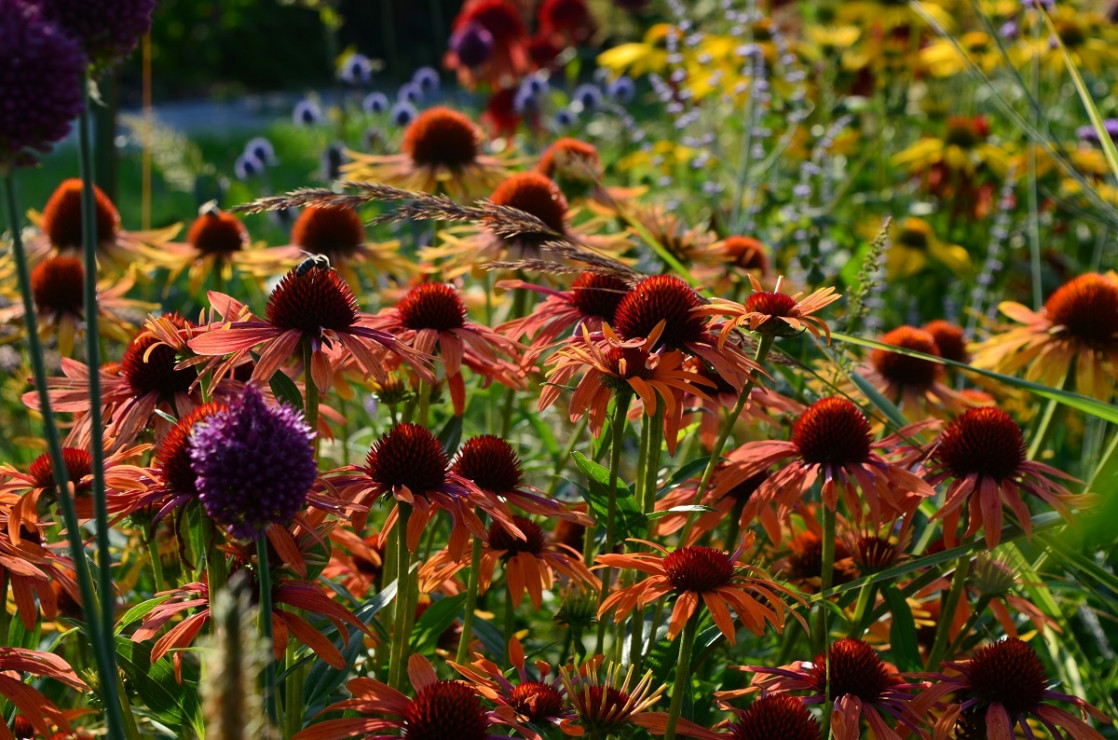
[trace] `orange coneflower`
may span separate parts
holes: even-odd
[[[909,731],[918,732],[921,718],[913,709],[914,692],[919,686],[890,664],[883,661],[872,646],[856,638],[845,638],[832,643],[826,652],[819,654],[812,662],[800,661],[777,668],[750,666],[746,669],[756,673],[751,682],[768,694],[804,692],[803,701],[808,706],[824,702],[828,691],[834,703],[831,727],[837,740],[857,740],[861,737],[860,720],[865,720],[877,738],[897,737],[882,715],[890,716]]]
[[[1038,721],[1055,737],[1077,740],[1101,740],[1104,736],[1084,722],[1088,715],[1103,723],[1111,721],[1103,713],[1080,698],[1061,693],[1049,688],[1049,680],[1043,664],[1031,645],[1016,638],[1009,638],[978,649],[970,659],[943,663],[944,672],[925,676],[937,681],[916,700],[915,705],[924,712],[940,705],[948,695],[953,698],[935,722],[935,737],[947,737],[954,731],[996,740],[1014,740],[1018,726],[1028,736],[1034,735],[1029,720]],[[1068,702],[1076,706],[1082,719],[1048,702],[1050,700]]]
[[[1007,413],[997,408],[984,407],[967,410],[949,424],[934,444],[927,464],[929,484],[935,485],[951,479],[944,502],[933,518],[944,520],[943,529],[945,543],[949,548],[956,544],[958,526],[965,509],[969,520],[965,536],[970,537],[983,528],[988,548],[994,548],[1000,541],[1003,516],[1003,504],[1009,507],[1026,533],[1031,533],[1031,515],[1021,496],[1023,491],[1035,495],[1053,507],[1067,520],[1071,517],[1069,507],[1087,505],[1094,498],[1088,495],[1074,495],[1052,479],[1076,480],[1070,476],[1042,463],[1027,460],[1024,439],[1020,428]]]
[[[317,723],[296,734],[293,740],[320,740],[324,738],[373,737],[385,740],[398,737],[409,738],[457,738],[461,740],[501,740],[502,736],[490,732],[494,725],[504,724],[497,713],[485,710],[478,691],[472,684],[457,680],[439,680],[433,667],[425,657],[414,653],[408,660],[407,672],[416,696],[412,699],[379,681],[369,678],[354,678],[345,685],[353,698],[334,703],[323,712],[348,712],[350,716]]]
[[[967,349],[968,340],[963,328],[949,321],[939,319],[928,322],[921,328],[932,336],[941,357],[947,360],[964,364],[969,363],[970,355]]]
[[[310,367],[304,369],[321,392],[327,390],[334,380],[331,362],[325,347],[336,343],[346,349],[363,372],[381,381],[386,378],[380,356],[386,350],[392,352],[426,378],[433,379],[425,355],[398,341],[392,335],[362,323],[368,317],[360,313],[353,291],[335,270],[316,267],[306,271],[292,270],[284,276],[269,297],[265,321],[256,317],[238,301],[221,293],[210,293],[210,302],[225,321],[209,325],[207,330],[189,341],[188,347],[198,354],[219,357],[232,354],[232,360],[213,363],[224,367],[243,358],[251,348],[263,345],[252,378],[266,384],[282,364],[297,354],[303,342],[309,342],[311,349]]]
[[[801,293],[790,295],[780,291],[782,278],[778,278],[773,291],[764,291],[760,282],[750,273],[748,277],[754,291],[743,305],[726,299],[714,298],[711,303],[696,310],[700,314],[718,315],[731,317],[721,328],[719,343],[724,343],[733,331],[740,325],[747,325],[749,330],[779,336],[797,333],[806,330],[818,339],[822,339],[821,332],[830,340],[830,333],[827,324],[813,314],[841,298],[833,287],[821,288],[800,301]]]
[[[998,306],[1002,313],[1021,324],[983,342],[975,349],[974,366],[1010,373],[1026,368],[1025,377],[1057,388],[1074,369],[1075,387],[1078,392],[1106,401],[1114,394],[1114,378],[1118,376],[1118,274],[1112,271],[1105,274],[1088,273],[1068,281],[1050,296],[1041,311],[1035,312],[1018,303],[1006,302]]]
[[[482,696],[497,705],[494,713],[497,723],[507,725],[529,740],[544,740],[542,736],[531,727],[544,725],[569,726],[578,716],[565,700],[565,690],[559,677],[548,680],[552,667],[541,659],[534,662],[535,676],[527,670],[524,649],[515,635],[510,638],[508,645],[509,662],[517,671],[516,684],[509,680],[499,666],[478,654],[476,659],[470,666],[448,663],[472,684]]]
[[[361,321],[361,326],[395,338],[398,344],[422,355],[433,355],[437,352],[443,363],[456,416],[465,410],[465,386],[461,370],[463,365],[490,381],[495,380],[511,388],[523,387],[522,372],[514,362],[501,359],[500,354],[515,360],[518,356],[518,345],[492,329],[468,320],[466,306],[454,286],[440,283],[421,283],[409,291],[396,305]]]
[[[249,233],[240,219],[233,214],[221,210],[211,203],[202,208],[188,230],[185,242],[168,242],[155,248],[143,247],[144,256],[169,269],[168,284],[172,283],[185,271],[189,274],[188,286],[191,294],[196,294],[207,277],[214,274],[216,283],[226,283],[232,279],[234,263],[242,261],[249,253],[244,252],[250,243]]]
[[[599,616],[616,608],[615,621],[620,622],[635,609],[671,593],[677,597],[669,623],[667,637],[674,640],[701,603],[705,604],[714,622],[731,645],[736,644],[736,631],[730,611],[731,607],[747,628],[756,635],[762,634],[768,624],[781,633],[790,610],[777,594],[793,595],[792,591],[774,581],[762,569],[741,561],[745,550],[744,542],[732,555],[706,546],[683,546],[670,553],[656,543],[640,540],[639,543],[654,549],[655,553],[601,554],[596,561],[607,567],[635,569],[649,576],[631,586],[618,590],[605,599],[599,609]]]
[[[915,415],[924,416],[928,411],[941,409],[956,410],[966,406],[963,397],[945,384],[945,370],[942,364],[883,349],[874,349],[870,356],[869,363],[864,369],[865,378],[911,418]],[[910,326],[900,326],[877,339],[880,343],[939,357],[941,353],[933,335],[927,331]]]
[[[410,124],[405,132],[400,154],[379,156],[348,152],[351,162],[343,166],[343,172],[351,179],[382,183],[409,190],[418,190],[429,193],[445,193],[455,198],[476,197],[496,187],[507,174],[507,168],[502,160],[483,153],[481,130],[463,114],[444,107],[434,107],[423,112]]]
[[[45,619],[53,620],[59,615],[58,600],[53,583],[65,591],[74,602],[79,600],[78,589],[70,562],[43,546],[40,527],[33,521],[16,522],[10,514],[11,509],[10,496],[0,494],[0,524],[0,580],[10,587],[18,616],[28,632],[33,631],[41,613]],[[0,596],[6,598],[6,590]]]
[[[80,258],[68,255],[53,255],[45,258],[33,268],[30,275],[32,296],[39,322],[39,334],[44,338],[53,334],[57,337],[58,352],[65,358],[73,354],[75,338],[79,328],[84,326],[84,268]],[[121,343],[127,343],[137,327],[133,318],[137,313],[155,308],[156,304],[125,298],[135,282],[130,274],[118,278],[102,281],[97,290],[97,301],[100,333]],[[17,302],[0,310],[0,324],[23,321],[24,309],[22,302]]]
[[[158,506],[155,519],[159,520],[170,511],[197,499],[196,474],[191,465],[192,435],[195,425],[204,422],[216,414],[228,410],[228,404],[223,401],[211,401],[198,406],[177,421],[175,425],[162,439],[153,454],[149,476],[153,482],[149,490],[145,493],[139,506]]]
[[[452,26],[452,30],[456,35],[469,28],[482,28],[489,36],[489,49],[485,59],[477,60],[471,59],[452,43],[444,58],[444,67],[456,71],[460,84],[471,89],[480,81],[487,81],[493,88],[513,85],[530,70],[531,62],[528,51],[529,35],[516,3],[505,0],[468,0],[462,7]]]
[[[253,254],[262,269],[269,269],[278,264],[290,265],[302,261],[309,255],[324,255],[351,286],[359,286],[357,268],[364,268],[378,278],[382,275],[401,277],[416,273],[417,267],[413,261],[398,252],[399,241],[376,243],[368,242],[364,222],[357,210],[349,206],[332,204],[319,206],[311,205],[303,209],[292,228],[291,244],[257,251]]]
[[[728,736],[733,740],[758,740],[770,738],[779,738],[783,740],[820,740],[821,728],[804,703],[802,699],[786,694],[770,694],[758,698],[745,710],[727,706],[737,716],[734,721],[726,724],[724,737]]]
[[[660,404],[664,405],[664,433],[669,452],[673,455],[678,443],[685,393],[705,397],[703,386],[714,385],[697,374],[683,369],[684,354],[674,350],[651,352],[663,332],[665,323],[661,322],[646,338],[622,342],[606,323],[601,338],[595,338],[583,324],[581,337],[568,342],[546,362],[553,366],[547,377],[548,382],[540,393],[539,410],[547,409],[558,397],[562,386],[579,372],[583,373],[569,401],[569,416],[573,422],[588,413],[591,433],[596,437],[601,433],[611,396],[619,390],[635,395],[640,399],[645,415],[654,415]]]
[[[27,737],[40,733],[42,737],[68,737],[73,730],[69,723],[74,713],[61,710],[42,693],[22,680],[23,673],[52,678],[74,689],[87,695],[91,690],[64,659],[52,653],[13,647],[0,647],[0,695],[12,703],[22,716],[30,727],[31,733]]]
[[[704,512],[696,519],[686,534],[685,544],[694,544],[708,533],[727,521],[736,521],[736,531],[742,531],[755,521],[759,522],[772,542],[779,543],[781,539],[781,523],[772,504],[763,506],[747,517],[744,508],[753,495],[769,476],[768,472],[759,473],[729,488],[719,486],[720,475],[727,467],[723,464],[716,468],[700,504],[714,510]],[[662,536],[670,535],[681,529],[689,518],[687,514],[671,512],[677,507],[693,504],[700,481],[696,478],[687,485],[681,485],[656,501],[655,509],[666,514],[655,523],[655,532]]]
[[[62,252],[82,249],[81,179],[72,178],[63,181],[50,197],[42,213],[30,211],[29,218],[39,231],[38,235],[28,240],[26,246],[30,263],[36,263],[47,256],[52,250]],[[127,270],[142,252],[141,246],[158,248],[169,241],[179,229],[179,225],[155,230],[132,232],[121,229],[121,218],[115,206],[105,193],[95,186],[96,234],[98,253],[120,270]]]

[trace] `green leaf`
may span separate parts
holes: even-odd
[[[173,597],[175,594],[165,594],[140,603],[128,610],[120,619],[115,630],[115,635],[120,635],[124,628],[141,619],[152,611],[159,605]]]
[[[914,671],[922,669],[914,619],[905,597],[893,583],[881,585],[880,591],[892,615],[890,630],[890,641],[894,660],[901,671]]]
[[[692,460],[679,467],[668,479],[660,489],[661,493],[672,489],[695,476],[698,473],[704,470],[709,461],[709,456],[703,456],[697,459]]]
[[[270,388],[277,399],[297,409],[304,409],[304,400],[298,388],[293,380],[283,372],[275,372],[269,382]]]
[[[900,347],[888,345],[834,331],[831,339],[873,349],[879,349],[921,359],[978,374],[1027,391],[1043,398],[1052,400],[1112,423],[1118,423],[1118,407],[1084,396],[1038,383],[978,368],[972,366]]]
[[[151,645],[136,643],[125,637],[117,636],[116,641],[118,663],[139,696],[152,714],[162,722],[172,727],[190,724],[197,729],[200,722],[200,708],[196,683],[197,675],[190,661],[184,661],[184,674],[182,686],[176,680],[172,659],[159,660],[154,666],[150,660]]]
[[[416,622],[410,637],[410,644],[413,652],[425,654],[429,652],[433,652],[440,638],[460,615],[467,596],[465,592],[452,597],[445,597],[440,599],[427,608],[422,615]]]
[[[439,432],[437,436],[438,440],[449,455],[453,456],[461,441],[463,428],[463,420],[461,416],[454,415],[450,418]]]
[[[608,522],[609,502],[609,484],[610,474],[607,468],[590,460],[578,452],[573,452],[572,456],[578,468],[589,480],[589,487],[578,486],[589,506],[596,521],[603,525]],[[618,478],[615,488],[615,535],[618,541],[632,537],[643,537],[647,533],[648,519],[638,505],[630,487]]]
[[[715,512],[719,510],[703,505],[681,505],[662,511],[657,511],[650,514],[646,515],[647,521],[655,521],[659,519],[670,515],[684,513],[700,513]]]
[[[906,426],[907,421],[897,406],[882,394],[860,374],[855,371],[850,371],[849,376],[855,384],[876,408],[888,418],[890,422],[898,427]]]

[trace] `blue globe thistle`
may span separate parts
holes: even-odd
[[[526,76],[521,83],[521,88],[526,90],[535,96],[542,96],[548,91],[548,83],[546,78],[537,74]]]
[[[523,85],[517,89],[514,97],[513,106],[516,113],[521,114],[538,109],[540,102],[538,97],[529,86]]]
[[[470,22],[452,35],[449,44],[450,49],[457,57],[459,62],[469,68],[479,67],[487,62],[492,57],[494,49],[494,38],[490,31],[478,23]]]
[[[423,97],[423,92],[417,84],[409,82],[400,86],[397,93],[397,101],[401,103],[406,103],[415,104],[421,101]]]
[[[417,86],[425,96],[434,93],[439,89],[440,83],[440,78],[437,70],[429,66],[425,66],[417,69],[413,74],[412,83]]]
[[[305,99],[298,102],[293,111],[293,120],[295,124],[308,126],[317,124],[321,122],[323,118],[323,114],[319,105],[310,99]]]
[[[365,112],[373,114],[381,114],[388,110],[390,106],[390,102],[386,94],[382,92],[370,92],[362,99],[362,107]]]
[[[87,61],[80,45],[43,18],[39,9],[16,0],[0,0],[0,90],[4,91],[0,105],[0,169],[13,165],[30,163],[27,150],[49,151],[53,143],[62,139],[69,133],[71,122],[81,110],[86,95],[82,78]]]
[[[266,166],[277,164],[277,159],[274,147],[270,141],[264,137],[254,137],[247,142],[244,149],[245,154],[253,156],[261,163]]]
[[[596,85],[588,84],[582,84],[577,87],[571,99],[580,106],[581,110],[591,111],[595,110],[600,106],[602,99],[602,94],[600,90]]]
[[[237,178],[241,180],[248,180],[260,174],[264,169],[264,164],[253,153],[246,151],[236,158],[234,165],[234,173]]]
[[[257,539],[274,523],[287,526],[302,508],[318,471],[311,442],[313,436],[300,411],[286,405],[268,406],[259,390],[250,384],[241,398],[231,403],[229,408],[196,425],[191,437],[191,467],[195,474],[199,498],[207,514],[235,538]]]
[[[32,0],[42,9],[44,16],[56,24],[62,31],[82,45],[91,64],[100,69],[110,66],[130,54],[135,48],[141,37],[150,30],[156,0]]]
[[[607,90],[607,95],[621,105],[625,105],[629,103],[634,99],[636,90],[634,81],[629,77],[625,76],[621,76],[609,83]]]
[[[359,86],[368,84],[372,78],[373,65],[369,58],[362,54],[355,52],[349,55],[342,63],[338,72],[340,79],[350,85]]]
[[[392,122],[395,126],[402,127],[406,126],[414,120],[418,116],[418,112],[415,106],[411,103],[402,101],[393,106],[390,116]]]
[[[555,124],[560,129],[565,129],[571,127],[577,118],[577,114],[568,108],[563,108],[558,111],[555,116]]]

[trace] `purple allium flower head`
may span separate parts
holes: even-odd
[[[370,92],[362,99],[362,107],[365,112],[373,114],[379,114],[383,113],[389,109],[390,103],[387,95],[382,92]]]
[[[449,44],[450,48],[456,55],[460,63],[472,68],[481,66],[491,58],[494,48],[494,39],[490,31],[478,23],[470,22],[452,35]]]
[[[85,90],[82,77],[87,61],[80,45],[43,18],[39,9],[16,0],[0,0],[0,88],[3,92],[0,98],[0,167],[31,163],[26,150],[49,151],[53,143],[69,134],[71,122],[79,113],[84,102]]]
[[[45,16],[58,25],[66,34],[80,42],[93,65],[98,68],[110,66],[132,52],[142,36],[150,30],[156,0],[32,0],[42,8]]]
[[[305,505],[307,495],[316,478],[318,470],[311,442],[313,436],[300,411],[286,405],[268,406],[258,388],[249,385],[241,398],[230,404],[230,408],[195,426],[191,441],[191,466],[196,476],[196,485],[202,505],[209,516],[233,536],[242,539],[254,539],[264,534],[272,523],[287,525]]]

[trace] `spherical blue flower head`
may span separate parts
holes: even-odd
[[[542,96],[548,91],[548,83],[545,77],[537,75],[530,75],[525,77],[521,84],[521,89],[527,89],[533,96]]]
[[[395,126],[402,127],[406,126],[414,120],[418,114],[416,107],[412,103],[406,102],[398,102],[392,109],[390,116],[392,122]]]
[[[522,85],[517,90],[513,102],[514,110],[519,114],[523,114],[528,111],[534,110],[539,107],[539,99],[530,86]]]
[[[254,137],[247,142],[244,149],[244,153],[254,157],[265,166],[274,165],[277,161],[274,148],[271,142],[265,137]]]
[[[557,127],[561,129],[566,129],[573,125],[577,117],[576,113],[566,107],[558,111],[555,116],[555,122]]]
[[[362,99],[362,107],[364,111],[373,114],[381,114],[388,110],[390,106],[390,102],[387,95],[382,92],[370,92]]]
[[[491,32],[478,23],[471,22],[452,35],[449,44],[450,49],[455,53],[459,62],[467,67],[476,68],[486,63],[492,56],[495,42]]]
[[[79,43],[67,36],[53,24],[47,22],[38,9],[15,0],[0,0],[0,131],[0,168],[16,164],[30,164],[32,159],[26,150],[49,151],[53,143],[62,139],[69,133],[71,122],[81,110],[86,95],[82,75],[86,68],[86,58]]]
[[[241,398],[233,402],[228,409],[195,426],[191,440],[191,463],[200,500],[207,514],[234,537],[247,540],[259,538],[274,522],[286,527],[304,506],[318,471],[311,442],[313,435],[299,411],[287,405],[269,406],[258,389],[249,385]]]
[[[246,151],[235,160],[234,167],[234,173],[237,178],[241,180],[248,180],[260,174],[264,169],[264,165],[253,153]]]
[[[602,99],[602,95],[600,90],[597,86],[590,84],[582,84],[577,87],[573,95],[573,101],[577,103],[582,110],[591,111],[595,110],[600,106]]]
[[[339,70],[339,77],[349,85],[366,85],[372,80],[372,62],[364,55],[356,52],[349,55],[343,62]]]
[[[625,105],[631,102],[635,96],[635,83],[629,76],[621,76],[614,80],[610,83],[607,89],[607,95],[621,105]]]
[[[141,37],[150,30],[156,0],[34,0],[35,4],[42,8],[44,16],[59,26],[60,30],[80,43],[91,63],[98,68],[107,67],[129,55],[135,48]]]
[[[425,66],[417,69],[413,74],[412,83],[417,86],[425,96],[434,93],[439,89],[440,83],[440,78],[438,73],[433,67]]]
[[[423,92],[417,84],[409,82],[400,86],[397,93],[397,101],[401,103],[409,103],[414,105],[422,100],[423,96]]]
[[[305,99],[298,102],[295,107],[293,113],[293,120],[296,125],[313,125],[321,122],[323,115],[321,110],[317,103],[311,100]]]

